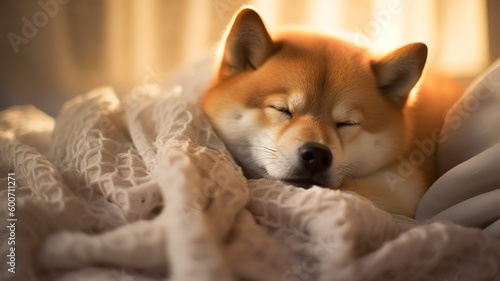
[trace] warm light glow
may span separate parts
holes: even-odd
[[[275,30],[278,26],[278,17],[279,17],[277,1],[259,0],[253,0],[252,3],[252,7],[253,7],[258,10],[260,15],[262,16],[265,21],[266,26],[271,30]],[[293,5],[285,5],[285,7],[280,7],[280,12],[282,8],[286,8],[285,9],[293,7]]]
[[[244,3],[252,6],[259,12],[270,31],[278,30],[288,25],[302,25],[307,29],[336,36],[368,48],[376,54],[385,53],[406,44],[418,41],[426,43],[429,48],[428,65],[441,70],[446,74],[458,77],[472,78],[482,71],[488,64],[486,1],[466,0],[459,1],[409,0],[334,0],[330,1],[312,0],[295,5],[284,1],[248,0],[229,5],[224,2],[212,2],[208,0],[190,0],[185,2],[187,11],[181,21],[171,23],[179,35],[162,41],[159,35],[161,17],[154,2],[123,2],[119,0],[109,0],[107,4],[104,43],[104,59],[103,66],[106,77],[99,79],[113,85],[122,85],[124,90],[143,81],[148,69],[156,69],[162,66],[161,71],[165,72],[176,63],[181,64],[189,64],[198,59],[214,47],[213,30],[222,30],[228,26],[231,17]],[[61,82],[70,85],[79,84],[81,79],[78,63],[72,56],[68,37],[57,37],[60,41],[56,45],[58,55],[64,59],[59,60],[60,68],[65,70]],[[55,25],[62,34],[65,30],[66,25]],[[224,36],[218,31],[217,41]],[[289,15],[299,16],[297,20]]]
[[[345,5],[346,1],[330,1],[314,0],[309,2],[310,4],[309,14],[310,24],[313,30],[323,33],[334,33],[337,28],[341,26],[344,20],[345,10]]]
[[[474,76],[485,69],[489,61],[488,50],[487,18],[486,1],[455,1],[445,0],[446,8],[443,13],[442,24],[441,40],[439,41],[442,52],[439,53],[436,59],[442,70],[453,75],[462,76]]]
[[[412,90],[411,89],[409,96],[408,94],[407,104],[410,108],[413,107],[417,100],[418,94],[420,87],[418,83],[417,84]]]
[[[414,42],[424,42],[429,48],[428,65],[441,70],[448,75],[461,77],[474,77],[488,65],[488,48],[486,6],[486,1],[466,0],[461,1],[445,0],[441,1],[427,0],[381,0],[331,1],[313,0],[309,2],[309,20],[307,27],[313,30],[338,36],[357,44],[368,48],[376,54],[386,53],[403,45]],[[280,5],[279,10],[275,1],[254,0],[252,3],[263,16],[270,29],[281,27],[278,13],[287,13],[287,9],[294,9],[294,5]]]

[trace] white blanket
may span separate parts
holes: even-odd
[[[359,196],[341,191],[316,188],[305,190],[266,180],[246,180],[222,143],[213,132],[197,105],[197,99],[210,79],[210,63],[205,61],[177,77],[162,91],[140,89],[128,95],[118,96],[109,88],[101,88],[69,101],[55,121],[33,107],[14,108],[0,113],[0,170],[2,199],[1,214],[7,216],[7,175],[9,171],[15,173],[16,186],[15,273],[7,271],[12,265],[1,262],[2,280],[180,280],[449,280],[494,280],[500,276],[500,241],[476,229],[445,222],[422,223],[386,213]],[[2,241],[0,254],[4,258],[11,250],[6,242],[11,231],[1,226]]]

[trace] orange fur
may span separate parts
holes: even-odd
[[[451,88],[445,93],[435,91],[425,83],[420,86],[421,91],[410,105],[406,103],[410,91],[420,77],[426,58],[427,50],[424,44],[418,43],[407,45],[381,58],[374,58],[366,50],[332,37],[313,33],[296,31],[270,35],[256,12],[250,9],[243,9],[236,18],[226,39],[219,70],[211,86],[202,98],[201,106],[216,131],[223,140],[248,177],[265,177],[289,182],[304,187],[315,185],[354,191],[370,199],[378,206],[390,212],[413,216],[418,202],[433,178],[434,152],[425,159],[425,163],[414,168],[415,172],[402,175],[401,164],[418,148],[413,140],[430,138],[434,128],[440,128],[445,112],[458,97],[458,92]],[[435,107],[436,97],[448,97],[441,104]]]

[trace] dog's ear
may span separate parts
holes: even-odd
[[[274,48],[272,39],[268,33],[264,24],[258,13],[251,9],[245,8],[239,12],[234,21],[226,40],[220,74],[225,77],[251,69],[256,69],[260,67],[272,53]]]
[[[379,59],[372,61],[371,66],[377,81],[378,88],[395,103],[400,106],[404,106],[411,90],[415,85],[421,76],[427,57],[427,46],[422,43],[414,43],[402,47],[386,55]]]

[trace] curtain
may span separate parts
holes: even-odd
[[[430,47],[429,63],[454,77],[474,77],[489,64],[488,48],[487,10],[485,1],[467,0],[456,1],[448,0],[353,0],[349,1],[297,0],[168,0],[145,0],[141,1],[125,0],[41,0],[37,1],[0,1],[1,21],[0,32],[5,35],[0,46],[2,61],[0,68],[0,88],[2,109],[10,105],[30,103],[55,116],[62,103],[73,96],[102,85],[111,85],[119,92],[125,92],[145,84],[159,83],[178,68],[195,60],[217,46],[224,34],[235,12],[245,5],[251,5],[260,12],[269,29],[273,30],[292,25],[299,25],[317,31],[342,37],[381,53],[410,42],[423,41]]]

